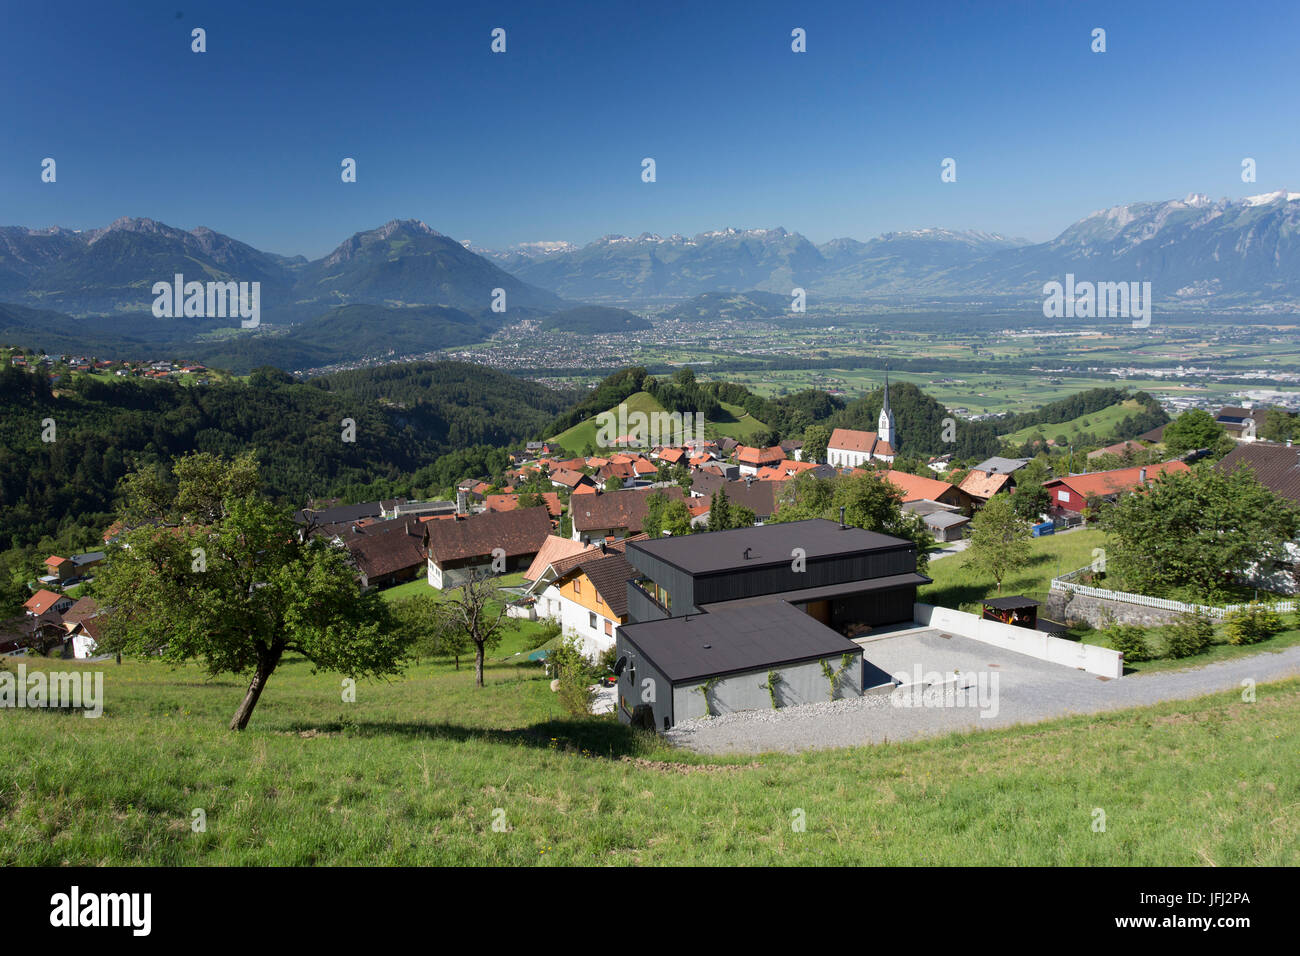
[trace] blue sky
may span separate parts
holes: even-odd
[[[395,218],[420,218],[444,233],[494,248],[543,238],[585,242],[607,233],[694,233],[718,227],[787,227],[817,241],[928,226],[988,230],[1042,240],[1099,207],[1196,193],[1235,197],[1300,186],[1300,125],[1296,121],[1300,4],[1285,2],[704,3],[642,2],[482,4],[412,3],[20,3],[4,0],[0,38],[0,224],[89,228],[124,215],[147,216],[181,227],[208,226],[269,251],[319,257],[351,234]],[[49,155],[58,162],[58,183],[40,183],[40,162]],[[1248,155],[1258,162],[1258,183],[1241,183],[1240,162]],[[358,183],[340,182],[342,158],[358,160]],[[208,53],[190,52],[192,28],[207,29]],[[493,27],[507,29],[507,53],[489,51]],[[1107,29],[1107,53],[1090,52],[1092,28]],[[957,183],[940,182],[940,161],[957,159]],[[807,30],[807,53],[790,52],[792,28]],[[641,159],[656,159],[658,182],[641,182]]]

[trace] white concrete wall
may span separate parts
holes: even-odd
[[[1046,661],[1076,668],[1108,678],[1119,678],[1123,672],[1123,655],[1115,650],[1054,637],[1043,632],[1009,625],[957,610],[918,603],[914,607],[914,620],[919,624],[944,630],[1004,649],[1020,653]]]
[[[837,467],[858,467],[870,460],[871,455],[867,452],[828,447],[827,453],[828,463]]]
[[[589,625],[591,611],[556,591],[560,612],[558,619],[564,635],[576,635],[582,641],[584,654],[593,660],[606,649],[614,646],[618,622],[604,617],[597,613],[595,629]],[[607,620],[613,625],[613,634],[606,635],[603,628]]]
[[[535,607],[538,618],[561,621],[561,592],[552,584],[546,587],[537,597]]]

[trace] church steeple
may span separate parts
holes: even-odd
[[[878,438],[887,443],[897,451],[897,438],[895,420],[890,406],[889,393],[888,372],[886,368],[885,376],[883,404],[878,423]]]

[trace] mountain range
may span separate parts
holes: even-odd
[[[326,256],[312,261],[265,252],[205,227],[185,231],[147,218],[124,218],[98,229],[0,227],[0,334],[5,342],[63,351],[80,346],[135,358],[163,350],[240,370],[264,363],[299,369],[386,355],[406,355],[484,340],[505,323],[541,318],[541,327],[583,334],[644,330],[646,318],[611,306],[654,306],[671,318],[706,321],[731,315],[780,319],[794,287],[806,288],[809,302],[898,298],[1007,301],[1030,308],[1042,301],[1042,284],[1073,273],[1078,281],[1151,281],[1156,307],[1295,309],[1300,301],[1300,193],[1280,191],[1240,200],[1212,200],[1198,193],[1181,200],[1132,203],[1094,212],[1043,244],[981,232],[928,229],[888,233],[869,240],[835,239],[820,245],[784,228],[716,230],[695,235],[605,236],[584,246],[549,240],[495,252],[457,241],[416,220],[397,220],[351,236]],[[261,282],[262,328],[244,331],[222,318],[153,318],[153,285],[180,273],[187,280]]]
[[[941,298],[1000,297],[1041,301],[1043,284],[1069,273],[1090,281],[1150,281],[1158,302],[1199,307],[1295,307],[1300,300],[1300,193],[1282,191],[1236,200],[1213,201],[1198,193],[1181,200],[1132,203],[1094,212],[1043,244],[981,232],[926,229],[888,233],[867,241],[844,238],[818,245],[787,229],[725,229],[687,237],[680,235],[605,236],[579,248],[566,243],[538,243],[501,252],[477,250],[521,279],[570,298],[631,303],[690,297],[712,292],[768,291],[788,296],[794,287],[806,288],[810,297],[846,299],[877,296]]]
[[[491,309],[494,288],[505,289],[507,307],[549,313],[567,305],[559,296],[527,284],[418,220],[393,220],[379,228],[354,234],[326,256],[315,261],[263,252],[203,226],[188,232],[147,218],[121,218],[104,228],[85,231],[0,227],[0,301],[13,301],[79,315],[100,315],[151,310],[153,283],[182,273],[188,280],[260,281],[263,316],[296,319],[342,305],[369,304],[392,307],[443,305],[475,313]]]

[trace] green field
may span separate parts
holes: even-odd
[[[1061,423],[1047,423],[1029,426],[1002,436],[1006,440],[1019,446],[1034,435],[1040,434],[1049,439],[1053,439],[1062,434],[1072,441],[1082,434],[1091,434],[1103,439],[1111,435],[1125,417],[1141,413],[1142,407],[1138,401],[1130,399]]]
[[[742,407],[722,402],[723,407],[731,417],[731,421],[705,422],[706,437],[730,437],[742,442],[749,440],[755,433],[766,430],[767,426],[747,413]],[[580,454],[589,444],[599,450],[596,438],[599,430],[596,417],[594,416],[554,436],[549,440],[576,454]],[[648,415],[665,412],[663,406],[646,391],[633,393],[625,402],[629,417],[638,412]],[[617,412],[617,408],[610,410]]]
[[[1002,595],[1025,595],[1045,602],[1052,577],[1090,565],[1094,561],[1093,549],[1106,546],[1106,537],[1100,530],[1086,528],[1030,540],[1030,558],[1027,565],[1003,581]],[[934,582],[918,589],[918,601],[978,613],[983,598],[998,596],[993,577],[972,567],[970,551],[966,551],[930,563],[927,574]]]
[[[548,439],[574,454],[580,454],[589,445],[599,448],[596,438],[599,430],[595,415]],[[638,412],[648,415],[665,411],[662,405],[647,392],[642,391],[633,394],[625,400],[628,417]]]
[[[416,579],[383,590],[380,595],[385,601],[392,602],[418,596],[432,597],[436,600],[442,600],[450,592],[438,590],[429,585],[427,577],[423,574]],[[494,579],[498,587],[515,587],[524,583],[523,572],[504,574]]]
[[[355,703],[341,703],[339,677],[313,673],[306,661],[289,660],[274,674],[248,731],[235,735],[224,728],[243,691],[243,682],[150,663],[103,664],[107,705],[101,719],[29,710],[7,712],[0,762],[0,862],[6,865],[298,865],[441,864],[494,865],[849,864],[918,865],[1296,865],[1300,860],[1300,778],[1289,770],[1300,747],[1300,680],[1261,686],[1251,705],[1232,693],[1143,709],[905,744],[739,759],[708,759],[674,750],[609,718],[565,719],[540,667],[520,663],[518,643],[506,645],[487,671],[488,687],[474,689],[471,666],[424,662],[396,681],[360,683]],[[1091,829],[1096,807],[1108,814],[1105,833]],[[194,810],[206,814],[206,830],[193,830]],[[806,832],[791,826],[801,812]]]

